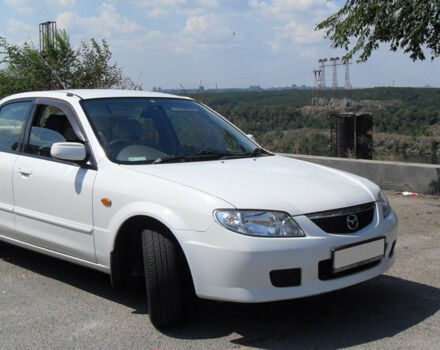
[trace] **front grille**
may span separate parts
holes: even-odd
[[[309,214],[306,216],[324,231],[328,233],[344,234],[357,232],[371,223],[374,217],[375,203],[374,202],[361,205],[328,211]]]

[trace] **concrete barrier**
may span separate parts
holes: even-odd
[[[294,154],[282,154],[282,155],[347,171],[369,179],[385,189],[391,189],[399,191],[411,191],[430,194],[440,194],[440,165],[383,161],[353,159],[330,157],[313,156]]]

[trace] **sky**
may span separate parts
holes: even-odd
[[[207,88],[244,88],[255,84],[264,88],[297,85],[313,86],[313,69],[318,67],[318,58],[342,56],[344,51],[331,49],[330,43],[321,32],[314,31],[315,25],[337,10],[343,1],[317,0],[0,0],[0,35],[6,38],[9,43],[20,44],[29,40],[38,48],[38,24],[49,20],[56,21],[59,29],[66,29],[74,47],[78,47],[80,41],[92,38],[107,40],[113,53],[113,58],[133,80],[147,90],[154,87],[169,88],[197,88],[201,84]],[[351,84],[355,87],[390,86],[440,86],[440,66],[438,60],[432,61],[414,62],[402,52],[390,52],[387,46],[377,49],[366,63],[350,65]],[[338,85],[343,86],[344,73],[342,67],[338,72]],[[331,69],[326,69],[327,84],[331,83]]]

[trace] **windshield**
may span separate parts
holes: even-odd
[[[114,162],[126,164],[172,162],[204,160],[211,160],[229,157],[240,157],[260,155],[266,151],[261,151],[255,144],[229,123],[211,111],[195,101],[175,98],[106,98],[104,99],[83,100],[81,103],[109,159]]]

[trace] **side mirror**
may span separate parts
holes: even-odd
[[[257,143],[255,138],[254,135],[250,134],[245,135],[254,142]]]
[[[67,161],[71,161],[80,162],[85,160],[87,155],[86,149],[84,145],[80,143],[72,142],[57,142],[52,145],[50,152],[51,156],[58,159]]]

